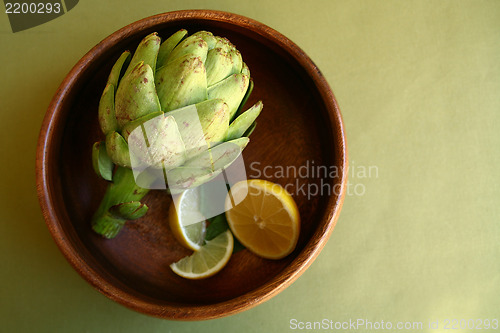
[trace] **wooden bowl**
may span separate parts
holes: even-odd
[[[333,94],[319,70],[303,51],[280,33],[256,21],[230,13],[202,10],[164,13],[128,25],[105,39],[86,54],[68,74],[57,91],[46,113],[38,142],[36,167],[38,196],[47,225],[55,241],[68,261],[91,285],[110,298],[132,309],[158,317],[181,320],[199,320],[227,316],[253,307],[277,294],[301,275],[323,248],[336,223],[344,198],[347,167],[346,145],[341,115]],[[153,191],[144,198],[151,210],[142,219],[129,222],[115,239],[107,240],[96,235],[90,228],[91,217],[103,195],[107,183],[94,174],[91,163],[91,146],[96,141],[102,139],[97,120],[97,105],[109,71],[123,50],[134,50],[143,37],[154,31],[164,38],[182,27],[192,33],[199,30],[207,30],[229,39],[241,52],[251,71],[256,86],[247,106],[262,99],[264,108],[244,155],[248,177],[264,178],[288,187],[299,207],[301,218],[301,234],[295,251],[287,257],[277,261],[262,259],[245,250],[235,253],[225,268],[213,277],[202,280],[186,280],[175,275],[169,268],[169,264],[190,253],[179,245],[171,235],[167,220],[170,197],[163,191]],[[304,177],[305,169],[320,165],[335,168],[338,177],[311,175]],[[277,170],[288,167],[302,167],[302,175],[284,175]],[[313,186],[334,188],[323,195],[312,195]]]

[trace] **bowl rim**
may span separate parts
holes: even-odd
[[[142,313],[166,319],[181,320],[201,320],[218,318],[235,314],[254,307],[276,295],[292,283],[309,267],[325,245],[333,230],[341,210],[345,196],[348,170],[347,148],[343,120],[335,97],[322,73],[308,56],[294,43],[282,34],[258,21],[234,13],[212,10],[183,10],[163,13],[141,19],[118,30],[101,41],[82,57],[65,77],[49,105],[42,124],[38,141],[36,159],[36,182],[39,201],[46,224],[54,240],[62,253],[76,271],[97,290],[111,299],[127,307]],[[331,128],[335,131],[332,135],[336,135],[336,140],[333,144],[340,162],[340,196],[330,196],[325,210],[330,214],[315,232],[304,248],[292,262],[284,268],[282,272],[263,285],[249,292],[232,299],[214,304],[201,305],[165,304],[153,304],[110,283],[87,263],[73,246],[71,242],[65,235],[59,217],[53,204],[50,186],[49,159],[57,119],[61,116],[60,106],[77,82],[81,73],[103,52],[121,40],[133,34],[138,29],[150,29],[159,23],[193,20],[216,22],[235,25],[245,30],[250,30],[254,33],[278,46],[302,66],[315,84],[328,113]]]

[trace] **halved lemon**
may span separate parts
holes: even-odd
[[[169,221],[170,227],[174,236],[182,245],[191,250],[198,251],[201,247],[204,241],[206,230],[206,221],[204,215],[199,211],[200,197],[198,188],[192,188],[184,191],[174,198],[169,210]]]
[[[292,197],[284,188],[277,184],[264,180],[252,180],[239,182],[232,186],[225,201],[226,217],[234,236],[248,249],[260,257],[271,259],[281,259],[293,251],[297,243],[300,227],[300,217],[297,206]]]
[[[209,241],[192,255],[184,258],[170,265],[171,269],[179,276],[190,279],[200,279],[209,277],[220,271],[228,262],[232,254],[234,242],[233,237],[230,230],[227,230],[220,234],[213,239]]]

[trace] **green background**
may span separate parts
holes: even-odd
[[[0,332],[213,332],[228,331],[250,332],[289,331],[291,318],[304,321],[364,319],[374,321],[423,321],[425,333],[428,321],[451,319],[500,319],[500,17],[500,1],[221,1],[116,1],[82,0],[72,11],[46,24],[18,33],[12,33],[5,13],[0,13],[0,148],[2,153],[0,207]],[[332,237],[311,267],[292,285],[270,301],[237,315],[207,322],[175,322],[148,317],[116,304],[92,288],[71,268],[57,248],[44,223],[37,201],[34,172],[36,143],[43,116],[52,96],[68,71],[92,47],[111,33],[136,20],[165,11],[196,8],[225,10],[253,18],[278,30],[300,46],[320,68],[336,95],[344,117],[351,163],[355,168],[348,179],[352,186]],[[367,166],[373,166],[371,176],[358,173]]]

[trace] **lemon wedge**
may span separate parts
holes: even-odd
[[[220,234],[213,239],[207,242],[197,251],[192,255],[184,258],[170,265],[171,269],[179,276],[189,279],[200,279],[209,277],[220,271],[228,262],[232,254],[234,241],[230,230],[227,230]]]
[[[169,221],[170,227],[175,238],[185,247],[194,251],[199,251],[204,241],[206,230],[206,221],[204,216],[199,210],[199,206],[200,196],[198,188],[192,188],[184,191],[173,199],[173,203],[170,205],[169,212]]]

